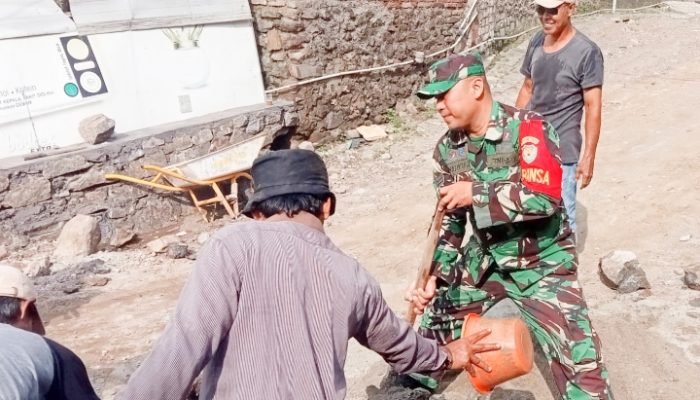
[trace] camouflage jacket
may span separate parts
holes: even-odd
[[[434,154],[435,167],[434,184],[436,190],[458,181],[473,180],[473,205],[448,212],[444,218],[437,248],[433,260],[433,274],[449,283],[464,282],[474,285],[479,283],[487,270],[491,267],[508,274],[522,288],[529,286],[561,265],[575,265],[576,253],[571,230],[564,214],[561,198],[561,161],[559,155],[559,141],[555,130],[539,114],[494,102],[488,129],[484,136],[473,138],[463,131],[448,131],[437,143]],[[468,218],[473,232],[467,243],[463,244]]]

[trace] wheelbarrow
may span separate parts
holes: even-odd
[[[144,179],[118,174],[106,174],[105,178],[109,180],[120,180],[172,192],[187,192],[205,221],[209,222],[205,206],[213,204],[221,204],[232,219],[238,218],[239,212],[237,195],[238,191],[238,179],[246,178],[252,182],[252,177],[248,172],[264,143],[266,135],[262,134],[233,145],[194,159],[167,166],[143,165],[144,169],[156,173],[151,179]],[[200,189],[210,187],[215,195],[205,198],[195,192]],[[225,195],[219,185],[224,182],[229,182],[231,186],[230,194]]]

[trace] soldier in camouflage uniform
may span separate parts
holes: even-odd
[[[439,141],[435,149],[434,185],[440,197],[440,206],[447,209],[433,263],[433,290],[415,290],[409,295],[419,312],[425,308],[418,331],[424,336],[446,343],[459,338],[464,317],[471,313],[481,314],[501,300],[509,297],[517,306],[525,322],[548,358],[561,398],[569,400],[612,399],[607,371],[602,362],[600,341],[592,326],[577,275],[577,256],[572,231],[563,211],[561,196],[562,171],[556,131],[538,114],[500,104],[492,99],[480,54],[472,52],[451,56],[432,65],[430,69],[430,83],[417,92],[420,98],[438,97],[437,108],[450,129]],[[437,388],[441,375],[410,375],[423,386],[433,389]],[[467,243],[463,245],[467,220],[471,225],[473,233]]]

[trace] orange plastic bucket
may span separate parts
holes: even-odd
[[[489,373],[475,366],[476,376],[468,375],[474,388],[481,393],[489,393],[499,384],[509,380],[529,373],[533,365],[533,347],[529,331],[523,321],[519,319],[498,319],[482,317],[476,314],[470,314],[465,320],[462,330],[462,336],[474,334],[484,329],[490,329],[491,333],[480,341],[486,343],[494,343],[502,345],[500,350],[481,353],[477,355],[491,366],[493,370]]]

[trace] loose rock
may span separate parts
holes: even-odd
[[[355,129],[350,129],[345,132],[345,135],[346,139],[356,139],[361,137],[360,133]]]
[[[101,237],[100,228],[96,219],[87,215],[77,215],[64,226],[56,242],[56,248],[53,254],[58,257],[65,257],[86,256],[95,252],[100,241]]]
[[[133,232],[125,230],[121,228],[116,228],[109,241],[109,245],[115,248],[119,248],[125,245],[133,240],[136,236]]]
[[[369,126],[362,126],[357,128],[357,130],[364,139],[368,141],[374,141],[388,136],[383,126],[377,125],[371,125]]]
[[[697,267],[693,269],[695,270],[687,269],[684,271],[683,282],[689,289],[696,290],[700,291],[700,278],[698,275],[698,268]]]
[[[51,268],[52,264],[48,256],[41,259],[30,263],[28,267],[23,271],[29,278],[33,278],[47,276],[51,275]]]
[[[650,289],[651,287],[647,279],[643,270],[639,266],[639,262],[636,256],[633,252],[627,251],[616,250],[601,258],[599,262],[599,275],[602,282],[607,286],[623,294],[630,293],[640,289]]]
[[[85,141],[92,144],[97,144],[105,142],[114,132],[115,126],[115,121],[102,114],[98,114],[86,118],[81,121],[79,127],[79,132]]]
[[[100,259],[95,259],[93,260],[85,261],[80,263],[76,265],[75,270],[76,274],[106,274],[111,272],[111,269],[107,266],[105,266],[105,262]]]
[[[110,279],[104,276],[95,276],[106,274],[112,271],[106,266],[104,261],[100,259],[94,259],[81,262],[75,265],[60,269],[56,265],[52,266],[52,274],[49,276],[39,276],[34,279],[34,283],[38,290],[45,292],[61,292],[67,294],[72,294],[77,292],[85,286],[104,286]]]
[[[154,253],[160,253],[164,252],[169,245],[173,243],[178,243],[179,239],[175,236],[169,235],[151,241],[146,245],[149,250]]]
[[[172,243],[167,247],[166,254],[170,259],[177,259],[186,258],[189,253],[188,247],[185,245],[177,243]]]

